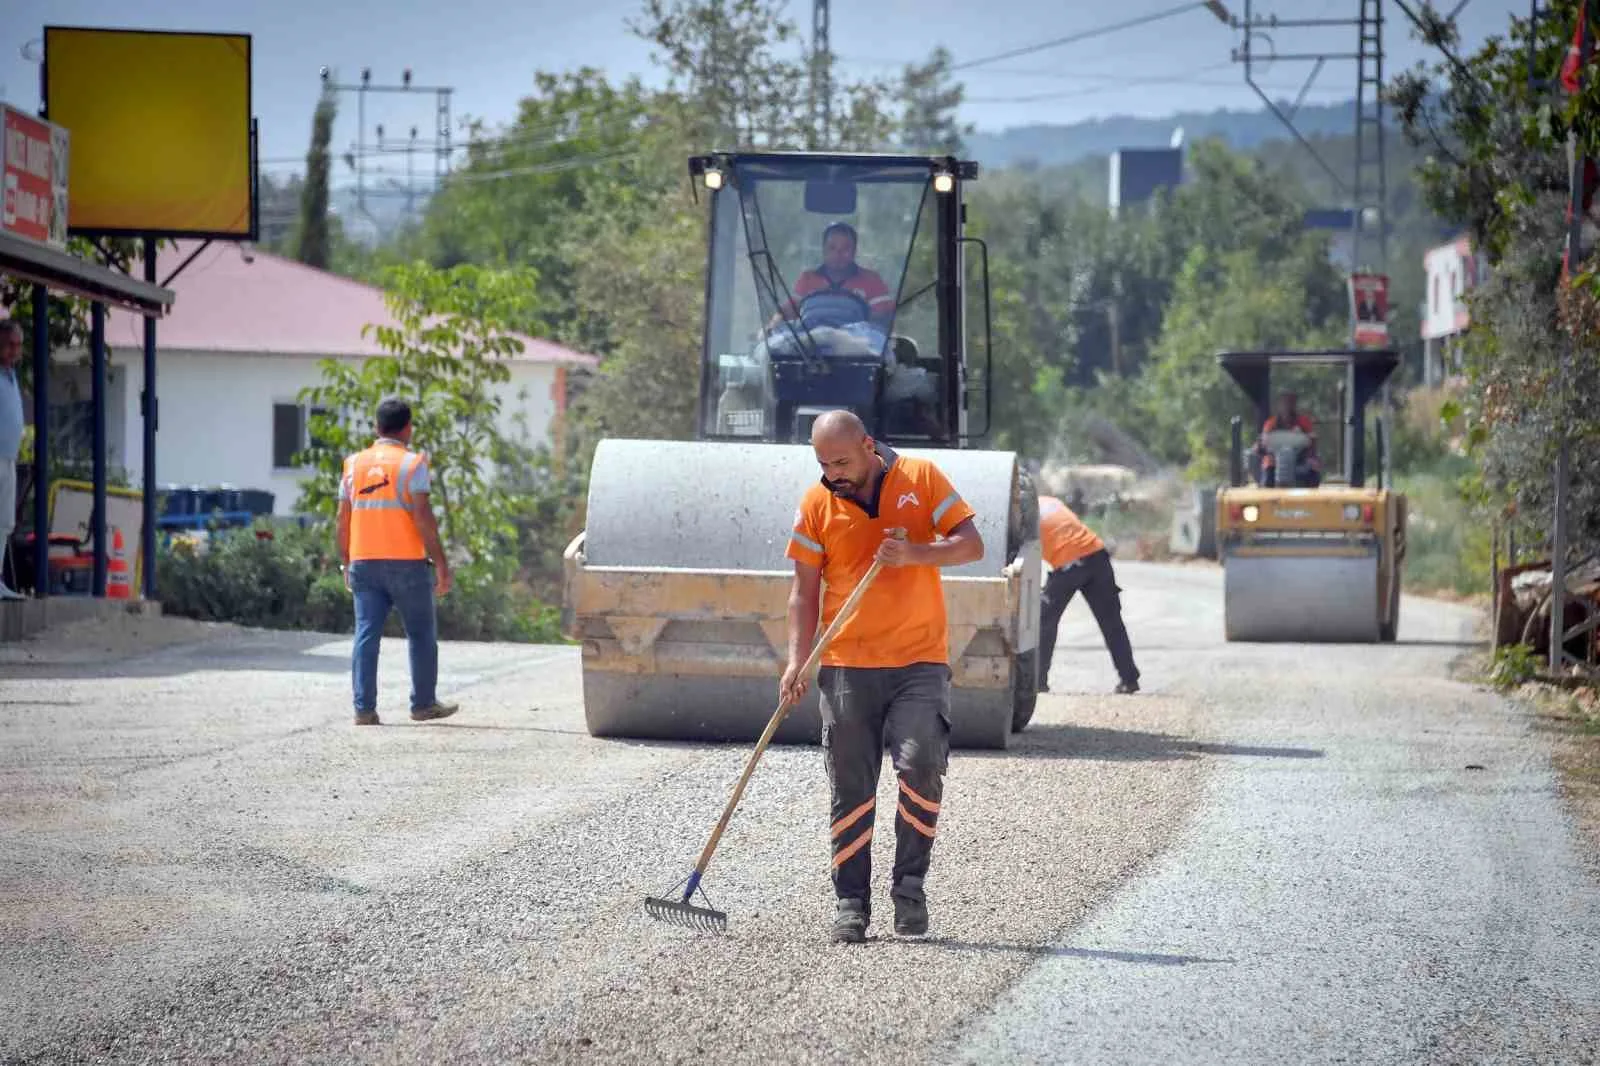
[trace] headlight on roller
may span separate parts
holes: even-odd
[[[1352,504],[1347,504],[1343,509],[1343,516],[1346,521],[1356,521],[1360,518],[1361,514],[1359,506]]]
[[[1259,517],[1259,508],[1255,505],[1246,505],[1242,511],[1242,516],[1245,522],[1253,523],[1257,521]]]

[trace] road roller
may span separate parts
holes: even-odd
[[[967,748],[1005,748],[1035,709],[1041,574],[1037,489],[1015,452],[982,448],[992,410],[987,247],[964,230],[963,187],[977,177],[977,164],[949,156],[738,151],[691,156],[689,179],[706,197],[710,217],[696,439],[692,440],[604,439],[596,448],[590,471],[584,528],[564,550],[563,633],[580,644],[586,728],[594,736],[707,741],[754,740],[772,717],[787,656],[787,604],[794,568],[784,553],[803,491],[821,476],[809,439],[812,424],[826,410],[849,409],[898,454],[934,460],[975,510],[987,552],[979,561],[943,570],[952,672],[952,745]],[[815,684],[775,734],[777,743],[818,743],[820,715]],[[981,296],[981,318],[967,308],[968,287]],[[969,336],[983,357],[969,362]]]
[[[1217,545],[1224,573],[1225,640],[1248,642],[1393,642],[1397,635],[1406,525],[1406,498],[1388,486],[1384,422],[1376,420],[1377,472],[1367,486],[1365,409],[1400,362],[1397,352],[1387,349],[1221,352],[1218,362],[1253,402],[1255,419],[1247,446],[1240,418],[1233,419],[1229,481],[1216,496]],[[1273,368],[1331,367],[1343,370],[1340,418],[1334,422],[1336,444],[1316,485],[1297,482],[1311,441],[1301,428],[1255,433],[1271,416]],[[1265,453],[1273,454],[1272,476],[1265,475]]]

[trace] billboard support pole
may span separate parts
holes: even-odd
[[[156,389],[156,322],[153,316],[145,316],[143,342],[143,414],[141,555],[142,565],[142,597],[147,600],[156,598],[156,436],[158,425],[158,405]],[[145,281],[155,284],[157,275],[156,238],[148,236],[143,239],[143,260]]]
[[[48,289],[42,284],[34,284],[31,289],[33,368],[32,378],[34,425],[34,496],[33,505],[34,549],[34,595],[41,599],[49,595],[49,464],[49,398],[50,358]]]
[[[107,590],[109,556],[107,538],[107,443],[106,420],[106,305],[96,300],[91,306],[91,351],[92,465],[93,507],[90,533],[93,543],[92,568],[92,594],[97,597],[105,597]]]

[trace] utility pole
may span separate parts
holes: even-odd
[[[831,68],[832,58],[829,41],[829,0],[813,0],[812,60],[811,81],[811,124],[814,149],[831,146]]]
[[[1222,22],[1241,32],[1241,46],[1232,50],[1232,59],[1244,67],[1245,81],[1331,179],[1351,210],[1351,271],[1388,277],[1387,183],[1384,139],[1382,26],[1384,21],[1382,0],[1356,0],[1358,7],[1356,18],[1281,19],[1275,15],[1256,15],[1252,0],[1243,0],[1243,19],[1232,17],[1221,0],[1205,0],[1204,6]],[[1354,61],[1356,66],[1355,129],[1356,159],[1348,183],[1315,149],[1294,125],[1294,116],[1324,66],[1331,61]],[[1295,101],[1286,115],[1255,82],[1255,64],[1262,62],[1310,62],[1314,64]],[[1357,32],[1354,52],[1334,51],[1280,52],[1274,36],[1285,30],[1353,29]],[[1391,401],[1390,385],[1386,382],[1381,391],[1380,429],[1388,420]],[[1389,483],[1390,450],[1385,446],[1377,476],[1380,485]],[[1355,349],[1359,320],[1352,300],[1349,345]]]
[[[1387,275],[1388,238],[1382,92],[1382,0],[1358,0],[1357,18],[1282,19],[1274,15],[1256,15],[1252,0],[1243,0],[1244,18],[1233,18],[1221,0],[1206,0],[1205,6],[1222,22],[1241,32],[1241,45],[1232,51],[1232,59],[1243,65],[1246,82],[1336,185],[1352,210],[1352,267]],[[1354,171],[1349,181],[1337,173],[1296,128],[1293,117],[1325,65],[1331,61],[1354,61],[1357,68],[1355,130],[1357,151]],[[1315,64],[1286,115],[1255,82],[1255,66],[1261,63],[1308,62]],[[1357,46],[1354,52],[1280,52],[1273,36],[1281,30],[1351,28],[1357,32]]]
[[[415,187],[412,183],[411,155],[418,149],[431,149],[434,154],[434,178],[432,192],[436,192],[451,169],[451,115],[452,87],[412,85],[412,69],[404,68],[400,84],[373,84],[371,67],[363,68],[359,84],[340,83],[325,65],[320,72],[326,91],[356,93],[358,102],[357,134],[355,142],[346,158],[357,172],[357,208],[371,220],[366,204],[367,193],[366,162],[369,151],[366,136],[365,108],[367,93],[432,93],[435,98],[436,135],[432,142],[416,143],[417,129],[412,127],[412,142],[405,148],[385,149],[381,123],[376,129],[377,141],[370,154],[382,154],[387,151],[407,153],[408,186],[403,192],[409,205],[414,202]]]

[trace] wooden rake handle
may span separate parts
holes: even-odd
[[[759,760],[785,716],[793,706],[792,702],[781,700],[754,749],[721,817],[699,857],[684,898],[688,900],[708,866],[712,855],[736,808]],[[801,678],[809,677],[826,648],[844,622],[853,612],[867,589],[882,568],[882,561],[876,559],[846,600],[833,620],[816,642],[800,673]]]

